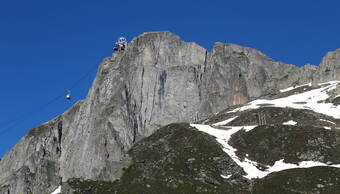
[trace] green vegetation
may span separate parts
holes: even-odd
[[[259,125],[259,115],[261,114],[264,118],[267,125],[282,125],[282,123],[292,120],[296,121],[298,125],[302,125],[317,126],[321,127],[326,126],[331,127],[335,127],[335,125],[331,123],[326,121],[322,121],[321,119],[330,121],[335,123],[338,121],[332,117],[315,112],[310,110],[302,109],[285,108],[275,107],[271,107],[270,108],[271,104],[263,104],[261,108],[256,109],[252,109],[241,112],[223,113],[210,117],[206,124],[211,124],[219,122],[227,119],[233,117],[237,116],[237,118],[227,124],[230,125],[236,126],[253,125]],[[303,102],[295,102],[298,104],[303,104]]]
[[[36,137],[47,131],[50,131],[51,130],[56,126],[58,118],[57,118],[55,119],[54,119],[50,121],[49,122],[32,129],[28,132],[27,137]]]
[[[298,109],[287,108],[271,107],[263,107],[261,108],[249,110],[239,113],[238,117],[227,125],[241,126],[246,125],[259,125],[259,114],[264,115],[267,125],[279,125],[290,120],[293,120],[297,122],[297,125],[322,126],[326,126],[333,127],[331,123],[319,120],[322,119],[327,120],[335,122],[335,119],[331,117],[314,112],[310,110]]]
[[[332,103],[335,105],[340,105],[340,96],[335,98],[332,100]]]
[[[132,158],[132,164],[125,170],[121,179],[111,182],[75,179],[68,180],[66,184],[74,194],[126,193],[133,194],[146,193],[150,194],[167,193],[238,193],[244,194],[249,193],[259,194],[286,193],[323,193],[336,194],[340,189],[340,169],[329,167],[318,167],[302,169],[292,169],[273,173],[262,179],[256,179],[251,182],[243,178],[244,172],[222,150],[220,146],[213,137],[193,129],[187,124],[172,124],[158,130],[156,133],[134,145],[129,154]],[[260,126],[248,132],[240,131],[232,137],[231,142],[239,151],[237,154],[242,157],[246,154],[252,159],[265,164],[270,164],[285,157],[286,162],[296,162],[301,161],[301,157],[313,157],[320,160],[337,162],[340,157],[340,150],[336,141],[337,132],[314,127],[300,126],[278,126]],[[220,175],[233,175],[228,179],[223,179]]]
[[[298,87],[294,89],[290,90],[286,92],[281,93],[277,93],[279,94],[274,97],[276,98],[282,98],[287,97],[292,95],[306,92],[312,90],[320,88],[320,86],[307,86],[309,85],[305,86]],[[296,85],[299,85],[299,83],[296,83]]]
[[[327,98],[326,100],[318,101],[318,103],[333,103],[331,104],[338,106],[336,105],[340,105],[340,96],[335,98],[331,97]]]
[[[129,152],[133,161],[130,167],[126,169],[121,179],[114,182],[83,181],[74,179],[68,181],[69,186],[77,193],[81,194],[90,193],[127,193],[131,194],[138,193],[227,193],[249,193],[248,188],[249,184],[246,179],[241,176],[245,173],[222,150],[220,146],[213,137],[193,129],[187,124],[171,124],[159,130],[149,137],[137,143]],[[233,177],[229,179],[223,179],[220,174],[233,174]]]
[[[87,180],[75,179],[71,179],[66,183],[73,189],[74,189],[73,193],[76,194],[104,194],[115,193],[116,189],[115,190],[116,184],[113,182],[99,181]]]
[[[34,137],[38,136],[43,133],[43,132],[48,130],[49,128],[49,126],[47,125],[42,125],[40,126],[39,126],[35,128],[34,128],[28,132],[27,136],[30,137]]]
[[[52,160],[46,160],[46,166],[48,169],[55,170],[56,168],[56,162]]]
[[[215,115],[214,114],[211,116],[203,120],[196,122],[198,123],[202,123],[203,121],[208,119],[208,123],[207,121],[206,124],[211,124],[219,122],[225,120],[227,118],[229,118],[235,116],[235,113],[228,113],[228,112],[241,107],[245,105],[241,104],[243,105],[239,104],[241,105],[237,105],[229,106],[228,108],[221,111],[219,113]]]
[[[263,194],[271,194],[275,193],[280,194],[314,193],[331,194],[338,194],[340,190],[340,169],[331,167],[314,167],[310,168],[292,169],[270,174],[266,177],[255,181],[253,189],[254,193]]]
[[[315,127],[309,126],[272,125],[274,126],[265,125],[267,126],[259,126],[248,132],[242,130],[233,135],[229,143],[238,150],[237,153],[241,158],[248,154],[248,158],[267,165],[273,165],[275,161],[281,160],[283,157],[285,162],[294,163],[305,160],[311,160],[323,162],[327,162],[340,163],[340,146],[336,138],[338,136],[337,132]]]

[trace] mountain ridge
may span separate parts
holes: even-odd
[[[308,66],[298,67],[274,61],[259,51],[233,44],[216,43],[210,52],[195,43],[182,41],[178,36],[168,32],[155,32],[143,34],[133,39],[124,52],[118,52],[103,60],[98,69],[96,77],[86,99],[78,103],[60,116],[30,132],[24,137],[4,157],[0,162],[0,193],[10,192],[19,193],[28,191],[35,193],[50,191],[54,190],[60,183],[72,178],[77,178],[112,181],[118,179],[123,173],[122,169],[128,166],[131,162],[127,152],[137,141],[152,134],[157,129],[168,124],[178,122],[190,122],[213,114],[233,105],[243,104],[264,95],[273,94],[286,87],[312,82],[313,84],[323,81],[340,80],[340,49],[329,53],[324,57],[320,66]]]

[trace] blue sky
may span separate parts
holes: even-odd
[[[1,91],[0,106],[0,158],[7,151],[30,129],[62,113],[78,100],[85,97],[95,75],[96,67],[103,58],[111,55],[113,43],[118,37],[122,35],[130,39],[144,32],[151,31],[170,31],[177,34],[185,41],[194,41],[210,50],[214,42],[227,42],[255,48],[263,52],[273,59],[301,66],[307,63],[318,64],[326,52],[340,48],[339,2],[334,1],[287,0],[283,1],[261,0],[255,1],[249,0],[193,1],[161,1],[103,0],[98,1],[82,0],[60,0],[56,1],[36,0],[26,1],[20,0],[2,1],[0,5],[0,84]],[[43,109],[39,108],[62,94],[91,69],[91,73],[72,90],[73,97],[72,101],[67,101],[62,97],[58,98]]]

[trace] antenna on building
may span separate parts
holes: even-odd
[[[127,45],[127,39],[124,37],[120,37],[115,44],[115,46],[113,50],[116,51],[121,51],[125,50],[125,49]]]

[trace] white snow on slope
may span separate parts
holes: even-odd
[[[291,121],[284,122],[283,125],[295,125],[298,123],[296,121],[290,120]]]
[[[306,168],[318,166],[330,166],[340,168],[340,164],[336,165],[328,165],[320,162],[310,161],[301,161],[298,165],[294,164],[284,163],[283,159],[275,162],[273,166],[268,166],[267,165],[268,169],[264,171],[260,170],[255,166],[257,166],[257,162],[250,160],[246,157],[242,162],[236,155],[237,150],[228,144],[228,142],[232,135],[242,129],[249,131],[257,126],[236,126],[238,127],[227,126],[231,129],[225,130],[216,129],[208,125],[191,124],[191,126],[196,128],[200,131],[204,132],[216,137],[216,139],[223,147],[223,151],[227,153],[235,162],[237,164],[242,167],[246,174],[248,174],[243,177],[250,179],[257,178],[262,178],[271,173],[294,168]]]
[[[336,84],[340,82],[338,81],[328,81],[330,82],[319,83],[318,86],[324,86],[329,84],[333,85],[331,84]]]
[[[234,117],[228,119],[224,121],[223,121],[213,124],[213,126],[222,126],[227,124],[237,118],[237,117],[238,116]]]
[[[321,121],[327,122],[332,124],[335,125],[337,124],[333,122],[328,120],[322,119],[318,119]]]
[[[340,164],[332,165],[328,165],[324,163],[315,161],[304,161],[300,162],[297,166],[296,164],[284,163],[282,158],[282,160],[276,161],[273,166],[272,165],[269,169],[269,171],[274,172],[276,172],[288,169],[299,168],[307,168],[319,166],[328,166],[340,168]]]
[[[50,194],[60,194],[61,192],[61,186],[59,186],[55,191]]]
[[[262,104],[272,104],[271,107],[279,107],[286,108],[288,107],[298,109],[307,109],[336,118],[340,118],[340,105],[336,106],[330,103],[317,103],[327,99],[329,96],[327,92],[335,89],[337,85],[340,81],[334,81],[325,83],[319,85],[324,87],[297,94],[282,98],[271,100],[261,99],[250,102],[249,104],[231,111],[229,112],[233,112],[244,111],[244,110],[260,108]]]
[[[221,177],[225,179],[229,179],[232,175],[231,174],[226,176],[224,175],[220,175]]]
[[[300,87],[307,86],[311,87],[312,85],[312,83],[307,83],[309,84],[305,84],[297,86],[293,86],[285,89],[281,89],[280,91],[281,93],[289,91]]]

